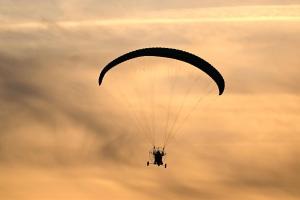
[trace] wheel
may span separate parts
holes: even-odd
[[[149,166],[149,160],[147,163],[147,166]]]
[[[167,168],[167,164],[165,164],[164,167]]]

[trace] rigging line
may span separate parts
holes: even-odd
[[[214,96],[212,100],[210,101],[214,101],[217,97],[218,96]],[[178,134],[176,136],[177,136],[183,132],[178,132]],[[171,139],[175,139],[175,136],[174,137]],[[207,103],[206,106],[208,103],[207,101]],[[181,129],[180,131],[182,131]]]
[[[131,115],[133,116],[136,122],[140,127],[142,132],[146,132],[145,126],[144,128],[142,124],[140,121],[135,109],[134,108],[132,104],[129,100],[128,98],[123,92],[120,88],[118,84],[117,85],[118,92],[121,94],[122,98],[123,96],[122,100],[126,100],[125,101],[127,104],[129,108],[129,110],[131,110],[130,114],[131,113],[132,113]],[[153,142],[151,141],[151,137],[148,137],[151,142],[152,144]],[[122,102],[124,101],[119,101]]]
[[[151,138],[153,141],[153,147],[155,144],[155,140],[153,132],[153,126],[151,122],[151,114],[150,116],[151,111],[149,110],[148,110],[151,106],[150,107],[151,98],[151,94],[150,96],[148,92],[148,97],[146,98],[147,95],[144,95],[145,97],[144,99],[146,108],[145,111],[145,124],[147,124],[149,130],[149,134]],[[145,72],[144,70],[146,78],[148,78],[147,76],[149,73],[149,67],[145,67]],[[148,80],[147,82],[150,84]],[[149,86],[150,85],[146,86],[149,87]],[[148,101],[150,102],[147,102]]]
[[[153,79],[154,81],[154,76],[153,67],[152,70],[150,77],[152,78],[150,78],[151,86],[151,113],[152,123],[153,137],[155,142],[157,142],[156,139],[155,124],[154,125],[155,121],[154,121],[155,119],[155,112],[154,108],[155,110],[154,105],[155,107],[154,102],[154,84]]]
[[[153,111],[153,107],[151,103],[153,102],[153,93],[150,89],[151,88],[153,87],[153,81],[151,79],[151,67],[150,69],[148,65],[148,67],[144,69],[146,70],[145,74],[145,77],[151,81],[147,81],[148,83],[148,87],[151,92],[149,92],[144,96],[147,97],[145,100],[145,105],[147,109],[145,111],[145,118],[149,128],[150,137],[152,138],[153,142],[153,147],[156,143],[156,141],[153,126],[154,126],[153,123],[152,115]],[[147,96],[148,94],[148,97]]]
[[[151,105],[150,103],[151,111],[151,125],[152,123],[151,128],[152,128],[154,141],[156,142],[155,132],[154,127],[154,98],[153,94],[154,96],[153,86],[154,88],[153,83],[154,85],[153,80],[153,72],[152,70],[150,75],[151,89]]]
[[[169,138],[168,142],[172,140],[181,133],[183,126],[186,122],[187,120],[193,112],[197,109],[200,109],[198,108],[197,108],[200,102],[206,98],[206,96],[200,96],[192,108],[185,117],[180,125],[181,126],[178,126],[176,130],[175,130],[173,135]],[[208,93],[210,93],[213,89],[212,85],[213,84],[209,85],[210,86],[206,88],[209,88]],[[215,97],[211,100],[213,100],[218,96],[213,96]],[[201,104],[202,108],[205,105],[202,104]],[[207,101],[207,104],[204,104],[207,105],[208,103]]]
[[[171,124],[170,131],[168,133],[166,141],[168,141],[168,139],[172,133],[175,125],[183,108],[187,97],[189,94],[191,90],[195,84],[199,79],[198,75],[192,82],[194,84],[191,84],[191,85],[187,90],[183,98],[182,99],[180,106],[176,114],[175,115],[175,119],[173,123]],[[166,145],[166,142],[165,143]]]
[[[148,130],[149,134],[149,136],[153,142],[152,147],[155,143],[153,136],[153,132],[151,122],[151,120],[149,112],[149,105],[148,107],[150,100],[150,98],[149,93],[145,95],[143,95],[144,99],[143,97],[145,111],[144,114],[144,119],[146,120],[144,120]],[[147,72],[148,68],[146,67],[144,67],[143,70],[145,77],[146,78],[147,78],[148,70]],[[147,88],[148,86],[147,84],[143,87]],[[148,83],[148,81],[145,82],[149,84],[151,83]]]
[[[131,112],[129,112],[129,110],[127,106],[128,105],[125,105],[123,101],[117,100],[116,99],[119,99],[110,92],[109,91],[108,89],[107,91],[109,96],[110,96],[117,102],[121,102],[121,105],[122,103],[125,109],[126,107],[127,117],[128,115],[130,119],[131,118],[134,123],[133,123],[135,126],[137,130],[142,130],[142,127],[138,126],[138,124],[137,119],[133,116]],[[151,141],[149,137],[146,141],[150,143],[151,145]]]
[[[161,139],[159,132],[160,130],[159,124],[160,125],[158,118],[159,117],[160,117],[158,110],[159,108],[158,88],[157,85],[159,80],[161,79],[157,78],[157,65],[154,69],[153,74],[153,78],[154,82],[153,87],[153,121],[154,125],[153,127],[156,140],[158,146],[160,145]]]
[[[165,136],[166,136],[165,134],[167,130],[168,123],[169,123],[170,107],[171,97],[173,93],[173,89],[174,83],[175,82],[174,80],[169,88],[169,94],[170,94],[168,99],[167,102],[168,102],[167,107],[167,111],[165,124],[163,130],[163,138],[165,141]],[[168,68],[167,78],[168,76],[167,80],[168,80],[167,84],[171,83],[172,78],[171,80],[170,76],[171,78],[170,73],[170,69],[168,66],[167,70]]]
[[[172,137],[172,135],[176,132],[173,130],[176,130],[178,126],[177,122],[179,122],[180,125],[180,119],[179,121],[181,114],[181,113],[186,104],[187,98],[192,90],[192,89],[200,79],[200,77],[196,77],[192,82],[192,85],[188,88],[186,93],[183,99],[182,100],[181,105],[179,110],[175,116],[176,116],[176,118],[174,122],[170,132],[169,131],[168,137],[165,142],[166,143],[168,143],[170,137]]]
[[[141,120],[141,124],[144,124],[145,129],[144,133],[150,136],[148,137],[151,137],[151,126],[146,122],[148,121],[145,115],[145,112],[143,108],[142,107],[141,98],[142,94],[141,96],[139,91],[138,93],[138,89],[135,89],[135,90],[139,97],[138,96],[139,101],[138,99],[139,104],[138,102],[139,112],[139,116]]]
[[[168,69],[168,78],[169,80],[167,81],[171,82],[171,87],[169,87],[169,92],[170,94],[168,99],[167,110],[167,117],[165,125],[163,134],[164,138],[163,137],[164,142],[166,139],[166,135],[168,134],[166,134],[168,130],[168,126],[170,118],[170,109],[173,97],[174,88],[175,84],[177,81],[177,79],[174,80],[176,81],[172,81],[172,77],[174,77],[175,72],[171,77],[170,72],[170,66]],[[177,69],[175,66],[174,70],[174,72],[176,68]]]
[[[191,82],[194,83],[189,86],[191,87],[188,87],[180,103],[179,110],[178,108],[176,115],[175,113],[175,118],[173,122],[170,127],[170,129],[168,133],[167,138],[167,140],[169,136],[170,138],[170,134],[172,134],[173,129],[176,123],[179,118],[179,116],[183,108],[186,101],[186,99],[190,92],[192,88],[195,84],[196,80],[197,82],[199,77],[197,77]]]
[[[178,121],[176,129],[174,126],[175,129],[173,133],[175,133],[178,128],[179,130],[179,128],[189,115],[191,111],[192,113],[193,111],[201,101],[205,99],[208,96],[203,94],[208,94],[212,91],[213,87],[211,86],[214,86],[210,83],[208,83],[205,88],[205,92],[200,95],[199,96],[193,105],[191,109],[187,110],[186,114],[183,114],[182,112],[182,116],[184,116],[181,121]]]
[[[164,112],[166,113],[165,115],[165,119],[166,119],[164,124],[166,125],[162,125],[162,136],[164,141],[165,137],[164,139],[165,135],[164,136],[165,131],[167,122],[169,109],[169,105],[168,104],[166,109],[164,106]],[[167,85],[169,84],[170,80],[170,68],[167,68]],[[167,88],[169,89],[169,94],[171,90],[171,87]],[[163,99],[164,101],[165,96],[162,97],[164,97]],[[169,99],[171,97],[167,98]],[[168,99],[167,101],[168,103]]]
[[[136,122],[136,124],[138,124],[140,128],[141,132],[143,132],[147,133],[146,129],[145,128],[142,124],[140,120],[139,119],[138,114],[137,116],[136,112],[131,103],[124,94],[123,96],[123,100],[124,98],[125,100],[129,106],[129,107],[131,111],[131,113],[133,113],[134,118]],[[151,143],[153,143],[152,139],[146,134],[145,134],[149,141],[151,141]]]
[[[145,109],[142,108],[142,97],[145,95],[141,95],[141,91],[138,89],[137,85],[141,85],[139,84],[133,84],[135,85],[134,88],[135,93],[138,95],[138,100],[139,104],[140,112],[139,111],[141,119],[143,118],[143,120],[141,121],[143,121],[145,126],[145,130],[149,130],[144,134],[148,134],[150,138],[151,136],[151,125],[148,123],[147,123],[149,120],[148,121],[145,113]],[[141,76],[137,76],[135,77],[139,77]]]

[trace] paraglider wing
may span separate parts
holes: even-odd
[[[195,55],[188,52],[176,49],[159,47],[151,47],[153,48],[148,48],[140,49],[127,53],[115,59],[106,65],[101,72],[99,78],[99,84],[100,86],[102,82],[105,75],[110,69],[119,64],[128,60],[139,57],[148,56],[152,56],[169,58],[174,59],[188,63],[203,71],[213,79],[217,85],[219,90],[219,94],[220,96],[223,92],[225,87],[225,83],[223,78],[219,71],[206,61],[199,57]]]

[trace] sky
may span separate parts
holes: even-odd
[[[300,1],[260,0],[228,1],[216,0],[191,1],[167,0],[162,2],[154,0],[110,1],[97,0],[43,1],[32,0],[24,1],[0,0],[0,198],[9,200],[122,199],[194,199],[235,200],[239,199],[256,200],[295,200],[300,198],[300,135],[300,82],[299,78],[300,68],[299,52],[300,42]],[[162,58],[140,58],[123,64],[119,69],[109,72],[100,88],[97,83],[100,70],[113,59],[129,51],[146,47],[166,47],[180,49],[193,53],[208,61],[222,73],[226,83],[224,94],[219,97],[215,84],[206,76],[186,64]],[[178,133],[166,147],[168,168],[146,166],[151,145],[146,137],[155,130],[148,129],[153,117],[157,136],[164,135],[164,121],[170,112],[170,120],[176,123],[176,114],[187,91],[189,95],[178,122]],[[196,77],[199,84],[193,84],[192,77]],[[170,91],[173,96],[168,110]],[[198,96],[206,98],[198,104]],[[176,84],[172,92],[172,81]],[[156,84],[148,84],[154,79]],[[151,102],[151,96],[155,96],[155,100]]]

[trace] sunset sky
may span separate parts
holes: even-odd
[[[0,199],[7,200],[91,200],[110,199],[114,200],[157,199],[174,200],[178,199],[233,200],[300,200],[300,53],[300,1],[292,0],[196,0],[163,0],[113,0],[109,1],[99,0],[42,1],[38,0],[17,1],[13,0],[0,0]],[[145,139],[143,131],[147,124],[137,124],[132,118],[136,111],[127,105],[136,105],[140,97],[136,91],[142,91],[144,99],[150,95],[146,75],[150,66],[156,82],[156,106],[154,124],[159,124],[165,116],[162,104],[168,102],[167,92],[170,79],[165,78],[165,68],[190,68],[187,64],[161,58],[141,58],[126,63],[120,68],[109,73],[101,87],[97,83],[100,70],[113,59],[127,52],[144,47],[166,47],[180,49],[193,53],[208,61],[223,74],[226,84],[224,95],[219,96],[214,83],[203,74],[199,75],[201,81],[193,90],[188,98],[196,103],[201,90],[211,89],[204,101],[195,110],[191,101],[186,104],[186,113],[193,112],[166,149],[168,167],[145,166],[151,146]],[[182,95],[188,90],[186,77],[177,71],[173,76],[179,81],[174,92],[174,99],[180,99],[171,105],[171,120]],[[145,114],[152,114],[147,102],[142,100],[141,107],[137,108]],[[192,67],[187,74],[197,75]],[[184,114],[180,120],[184,121]]]

